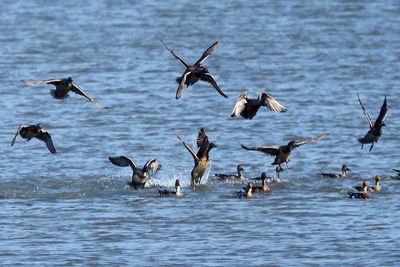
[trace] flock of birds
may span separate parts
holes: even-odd
[[[252,193],[266,193],[270,191],[267,183],[281,182],[279,174],[283,169],[280,164],[285,163],[288,169],[291,151],[295,148],[308,143],[323,139],[330,134],[326,133],[317,137],[299,141],[290,141],[287,145],[277,146],[262,146],[252,147],[241,145],[243,149],[262,152],[276,157],[271,165],[276,165],[276,179],[267,177],[265,172],[259,177],[248,180],[261,180],[261,186],[255,186],[252,181],[248,182],[247,187],[243,187],[243,191],[237,192],[236,198],[252,198]],[[222,90],[207,68],[203,66],[203,62],[210,57],[218,45],[218,41],[211,45],[193,65],[188,64],[182,57],[177,54],[162,41],[162,45],[187,68],[182,75],[175,80],[179,84],[176,94],[176,100],[182,96],[184,88],[194,84],[200,80],[210,83],[217,91],[221,95],[226,98],[228,97]],[[286,108],[282,105],[269,93],[262,91],[256,99],[249,98],[248,92],[244,91],[239,97],[233,109],[231,117],[241,116],[246,119],[253,119],[262,105],[274,112],[287,112]],[[199,185],[204,174],[210,163],[209,151],[217,145],[209,141],[207,134],[202,127],[197,136],[197,153],[172,129],[176,136],[192,156],[194,161],[194,166],[191,172],[191,186]],[[109,157],[109,161],[113,164],[122,167],[130,166],[133,172],[131,181],[127,184],[134,189],[143,189],[150,176],[149,172],[157,172],[162,167],[159,161],[154,158],[147,161],[141,169],[130,157],[120,156],[118,157]],[[64,79],[54,79],[39,81],[21,81],[28,85],[50,84],[56,87],[50,90],[50,94],[57,99],[64,99],[69,97],[69,92],[73,92],[86,98],[101,108],[107,108],[88,95],[68,77]],[[371,144],[369,151],[371,151],[374,145],[382,134],[382,129],[385,125],[384,121],[388,113],[387,101],[386,96],[381,107],[379,115],[374,124],[357,93],[358,100],[371,128],[364,137],[358,139],[363,149],[364,144]],[[28,140],[36,138],[44,142],[51,153],[56,153],[56,149],[52,141],[50,133],[42,128],[42,124],[33,125],[20,125],[20,126],[12,141],[11,146],[15,144],[18,136]],[[375,176],[376,187],[369,187],[365,179],[362,187],[355,187],[355,190],[363,192],[348,192],[349,198],[369,198],[367,191],[380,191],[380,176]],[[243,173],[243,165],[239,164],[237,168],[238,174],[214,174],[220,180],[245,180]],[[182,196],[179,178],[175,183],[175,191],[165,190],[158,190],[160,196]],[[322,177],[341,178],[347,178],[348,165],[342,165],[342,174],[321,173]],[[400,170],[394,170],[400,174]]]

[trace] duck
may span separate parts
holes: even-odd
[[[162,196],[175,196],[180,197],[184,195],[182,194],[181,193],[180,188],[181,188],[179,179],[176,179],[175,186],[176,191],[174,192],[175,191],[163,190],[159,190],[158,188],[158,191],[161,197]]]
[[[384,122],[384,121],[388,113],[387,100],[385,95],[385,97],[384,101],[381,107],[379,115],[375,122],[375,124],[373,124],[371,119],[359,97],[358,93],[357,92],[358,99],[364,114],[367,118],[370,128],[370,129],[367,133],[363,138],[359,138],[358,140],[361,144],[361,148],[363,148],[364,144],[368,144],[371,143],[371,147],[370,147],[369,151],[371,151],[374,145],[374,142],[377,142],[379,138],[382,134],[382,127],[387,125]]]
[[[363,190],[362,194],[361,192],[348,192],[348,197],[351,198],[358,198],[369,199],[369,197],[367,193],[367,189],[368,185],[367,180],[364,180],[363,183]]]
[[[261,174],[262,186],[252,186],[252,193],[267,193],[271,190],[270,189],[267,184],[267,180],[266,182],[267,177],[265,172],[264,172]],[[244,190],[246,190],[249,188],[247,187],[243,187]]]
[[[346,171],[351,171],[348,167],[348,165],[342,165],[342,174],[334,173],[321,173],[320,175],[323,177],[340,178],[347,178],[347,174]]]
[[[380,182],[381,178],[378,174],[375,178],[375,187],[367,187],[367,190],[371,192],[379,192],[381,191]],[[359,186],[355,186],[354,188],[358,191],[363,191],[363,187]]]
[[[214,78],[209,72],[207,68],[201,64],[214,52],[218,45],[218,41],[213,44],[205,51],[197,62],[193,65],[188,64],[182,57],[178,55],[172,50],[161,40],[161,42],[166,49],[186,67],[185,71],[181,77],[177,77],[176,80],[179,85],[176,94],[176,98],[177,100],[182,96],[184,89],[185,84],[187,87],[194,84],[200,80],[210,83],[217,90],[219,94],[226,98],[228,97],[222,90]]]
[[[72,77],[67,77],[69,78],[53,79],[46,80],[40,81],[28,81],[20,80],[24,83],[28,85],[46,84],[50,84],[56,86],[55,90],[51,89],[50,92],[53,98],[58,99],[65,99],[69,97],[69,92],[71,91],[75,93],[85,97],[86,98],[90,101],[94,103],[101,108],[107,108],[99,103],[94,99],[84,92],[80,87],[73,83]]]
[[[242,172],[244,169],[242,164],[238,164],[240,165],[237,165],[237,175],[233,174],[216,174],[214,175],[218,177],[218,180],[239,180],[237,179],[243,180],[245,179],[242,173]]]
[[[211,161],[209,155],[210,150],[216,146],[215,144],[209,141],[207,134],[202,127],[198,134],[197,141],[197,146],[199,149],[196,155],[191,147],[187,145],[173,128],[174,133],[184,146],[189,152],[192,156],[194,160],[194,166],[191,173],[191,186],[199,185],[203,176]]]
[[[252,191],[253,183],[251,182],[249,182],[247,187],[243,189],[246,191],[241,191],[237,192],[236,197],[236,198],[240,199],[244,198],[251,199],[252,197]]]
[[[123,156],[117,157],[108,157],[109,161],[113,164],[121,167],[125,167],[130,166],[133,172],[131,182],[126,183],[131,187],[132,187],[136,190],[139,188],[143,189],[146,183],[150,177],[149,170],[155,173],[160,170],[162,166],[158,160],[154,158],[147,161],[143,168],[139,168],[135,162],[131,158]]]
[[[36,138],[44,142],[51,153],[54,154],[56,153],[56,149],[54,146],[50,133],[42,128],[42,124],[38,123],[37,125],[20,125],[11,143],[11,146],[13,146],[17,140],[18,136],[20,136],[28,141],[32,139],[32,138]]]
[[[276,170],[276,178],[271,181],[271,183],[278,183],[282,182],[281,178],[280,177],[280,172],[284,170],[283,169],[282,167],[278,165],[275,170]]]
[[[270,165],[279,165],[279,167],[282,163],[286,163],[287,168],[290,168],[288,164],[290,160],[290,156],[291,152],[294,148],[298,147],[304,144],[323,139],[329,135],[329,133],[326,133],[322,135],[317,137],[305,140],[298,142],[294,141],[290,141],[287,145],[283,145],[278,147],[276,146],[269,146],[249,147],[242,144],[241,147],[244,149],[249,150],[258,151],[275,156],[274,162]]]
[[[278,112],[282,113],[288,110],[278,102],[273,96],[263,90],[259,95],[257,99],[250,99],[247,91],[244,91],[239,97],[235,105],[231,114],[231,117],[235,117],[239,115],[246,119],[250,119],[250,120],[254,117],[261,106],[265,106],[269,109],[274,112]]]

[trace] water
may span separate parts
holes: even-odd
[[[400,168],[398,137],[399,115],[398,85],[400,80],[400,7],[398,1],[284,1],[258,1],[234,3],[230,1],[173,2],[95,1],[69,1],[62,4],[44,1],[1,1],[0,6],[0,67],[1,97],[0,168],[1,224],[0,262],[4,265],[165,265],[190,265],[213,266],[236,265],[300,265],[345,264],[392,265],[399,262],[398,181],[392,179],[392,168]],[[245,176],[257,176],[263,171],[274,174],[273,157],[241,149],[240,145],[283,145],[290,141],[314,137],[326,132],[331,133],[326,139],[294,149],[290,169],[281,174],[285,182],[272,185],[269,195],[257,195],[251,200],[237,200],[232,196],[244,185],[217,182],[212,173],[233,173],[240,162],[245,166]],[[207,47],[218,39],[220,45],[205,64],[229,97],[224,99],[208,84],[200,82],[185,90],[181,99],[175,101],[176,79],[185,69],[160,43],[161,39],[190,63],[194,63]],[[194,190],[189,187],[193,159],[172,132],[172,127],[193,147],[200,127],[205,127],[210,139],[219,146],[211,151],[212,162],[203,185]],[[246,88],[253,97],[266,89],[289,110],[286,114],[274,114],[262,108],[253,120],[231,119],[229,115],[237,98]],[[130,155],[140,166],[154,156],[164,165],[144,190],[133,191],[125,185],[131,176],[131,169],[118,167],[108,162],[108,156]],[[75,94],[65,101],[53,100],[48,93],[49,85],[28,86],[19,81],[69,77],[92,97],[110,109],[104,110]],[[389,113],[382,137],[370,153],[356,141],[368,131],[368,124],[357,100],[357,91],[374,121],[377,116],[385,95],[388,99]],[[35,124],[39,122],[51,133],[58,153],[51,155],[39,140],[24,141],[21,137],[12,148],[11,140],[20,124]],[[347,199],[347,191],[367,178],[371,185],[376,174],[383,176],[382,193],[373,193],[368,201]],[[181,180],[184,198],[158,198],[157,187],[173,187],[176,178]],[[348,179],[327,179],[318,177],[319,172],[338,172],[342,164],[348,164],[352,170]]]

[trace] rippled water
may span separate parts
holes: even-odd
[[[1,1],[0,6],[0,80],[1,84],[0,159],[1,174],[0,191],[2,208],[0,212],[0,262],[4,265],[107,265],[192,265],[209,266],[240,265],[300,265],[345,264],[392,265],[400,261],[398,250],[400,233],[398,181],[392,179],[392,168],[400,168],[398,137],[400,63],[400,5],[398,1],[254,1],[248,2],[212,1],[192,2],[78,1],[58,2],[44,1]],[[292,154],[291,169],[282,173],[283,183],[271,185],[271,193],[256,196],[251,200],[237,200],[233,195],[244,185],[217,182],[212,173],[235,172],[237,164],[243,163],[246,176],[257,176],[263,171],[273,175],[272,157],[241,149],[240,145],[279,145],[320,135],[325,132],[331,133],[326,139],[297,148]],[[161,39],[190,63],[194,63],[207,47],[218,39],[219,47],[205,63],[229,98],[222,98],[208,83],[200,82],[186,89],[181,99],[175,100],[176,85],[175,78],[183,73],[184,67],[160,43]],[[200,127],[205,127],[210,139],[219,146],[211,151],[212,162],[203,185],[194,189],[189,187],[193,159],[172,132],[172,127],[193,147]],[[266,89],[289,110],[284,114],[274,114],[262,108],[253,120],[233,119],[229,116],[237,98],[246,88],[253,97]],[[108,156],[128,155],[141,165],[154,156],[163,164],[161,171],[153,175],[146,189],[135,191],[125,186],[131,175],[131,168],[120,168],[108,162]],[[49,85],[28,86],[19,81],[69,77],[92,97],[110,109],[104,110],[75,94],[65,101],[53,100],[48,93]],[[357,100],[357,91],[374,121],[386,95],[388,99],[389,113],[382,137],[370,153],[356,141],[368,131],[368,124]],[[39,140],[24,141],[21,137],[12,148],[10,142],[20,124],[35,124],[39,122],[51,132],[58,154],[52,155]],[[383,176],[382,193],[373,193],[368,201],[347,199],[347,191],[367,178],[371,185],[376,174]],[[156,187],[172,187],[176,178],[181,179],[183,198],[159,198]],[[318,177],[319,172],[338,172],[342,164],[348,164],[352,171],[348,179],[327,179]]]

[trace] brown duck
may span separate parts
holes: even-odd
[[[194,160],[194,165],[193,169],[191,173],[191,184],[192,186],[200,184],[202,178],[206,170],[210,163],[209,151],[213,148],[217,146],[208,140],[208,136],[202,127],[197,138],[197,146],[199,149],[197,154],[184,142],[173,128],[174,133],[177,137],[182,143],[192,156]]]
[[[181,188],[179,179],[177,179],[175,183],[175,190],[177,191],[173,192],[175,191],[165,190],[167,189],[163,190],[158,190],[158,191],[161,197],[162,196],[174,196],[181,197],[183,195],[180,190]]]
[[[94,103],[98,106],[102,108],[106,108],[88,95],[79,87],[75,84],[73,82],[71,77],[69,77],[65,79],[52,79],[40,81],[27,81],[21,80],[26,84],[30,85],[43,84],[51,84],[57,87],[56,88],[55,90],[51,89],[50,93],[54,98],[59,99],[64,99],[69,97],[69,92],[71,91],[75,93],[85,97],[89,100]]]
[[[348,167],[348,165],[342,165],[342,174],[334,173],[321,173],[322,178],[323,177],[340,178],[346,178],[347,176],[346,170],[347,171],[351,171]]]
[[[236,193],[236,198],[240,199],[244,198],[251,199],[252,197],[252,191],[253,183],[251,182],[249,182],[247,187],[243,189],[246,191],[240,191]]]
[[[367,191],[374,192],[379,192],[381,191],[380,182],[381,178],[378,174],[375,178],[375,187],[367,187]],[[363,187],[359,186],[355,186],[354,188],[358,191],[363,191]]]
[[[194,65],[190,65],[181,57],[175,53],[169,48],[167,46],[163,41],[161,41],[165,48],[187,68],[181,77],[176,78],[176,80],[179,85],[176,94],[176,99],[179,99],[182,95],[184,90],[184,86],[188,86],[192,85],[198,81],[201,80],[212,84],[215,89],[223,96],[227,98],[228,97],[222,90],[214,78],[209,72],[207,68],[203,67],[202,63],[214,52],[217,47],[218,43],[217,41],[209,47],[203,54],[200,58]]]
[[[363,183],[363,190],[362,194],[361,192],[348,192],[349,199],[350,198],[358,198],[369,199],[369,197],[367,193],[367,189],[368,185],[367,180],[364,180]]]
[[[269,109],[274,112],[287,112],[286,108],[281,105],[278,101],[276,101],[274,97],[268,93],[264,91],[261,92],[257,99],[250,99],[246,90],[240,96],[237,101],[232,112],[231,117],[235,117],[239,115],[239,114],[246,119],[251,119],[254,117],[261,106],[265,106]]]
[[[13,146],[17,139],[19,135],[28,141],[32,139],[32,138],[36,138],[46,143],[46,145],[48,149],[52,154],[56,153],[56,150],[52,141],[50,133],[47,131],[42,129],[42,125],[40,122],[39,124],[26,126],[27,125],[20,125],[20,126],[12,141],[11,146]]]
[[[243,165],[239,164],[237,167],[237,175],[233,174],[215,174],[215,176],[217,176],[219,180],[235,180],[239,179],[241,180],[245,179],[242,173],[243,169],[244,171]]]
[[[366,144],[371,143],[371,147],[370,147],[369,151],[371,151],[374,145],[374,142],[377,142],[379,138],[382,134],[382,126],[386,126],[384,122],[385,119],[388,113],[387,101],[386,96],[380,110],[380,113],[374,124],[373,124],[371,119],[369,115],[363,105],[359,97],[358,93],[357,92],[358,99],[363,111],[363,112],[367,118],[370,128],[368,132],[363,138],[359,138],[358,141],[362,144],[361,147],[362,149],[365,143]]]
[[[265,172],[264,171],[261,175],[262,186],[252,186],[252,192],[255,193],[267,193],[271,190],[270,189],[267,184],[267,180],[266,182],[267,177]],[[248,190],[248,187],[243,187],[244,190]]]
[[[292,150],[297,147],[314,141],[320,140],[324,138],[330,134],[326,133],[322,135],[315,138],[313,138],[301,141],[300,142],[292,141],[285,145],[277,147],[275,146],[267,146],[253,147],[249,147],[242,145],[241,145],[243,149],[258,151],[275,156],[274,162],[270,165],[279,165],[279,167],[282,163],[286,163],[287,168],[290,168],[288,164],[290,160],[290,155]]]

